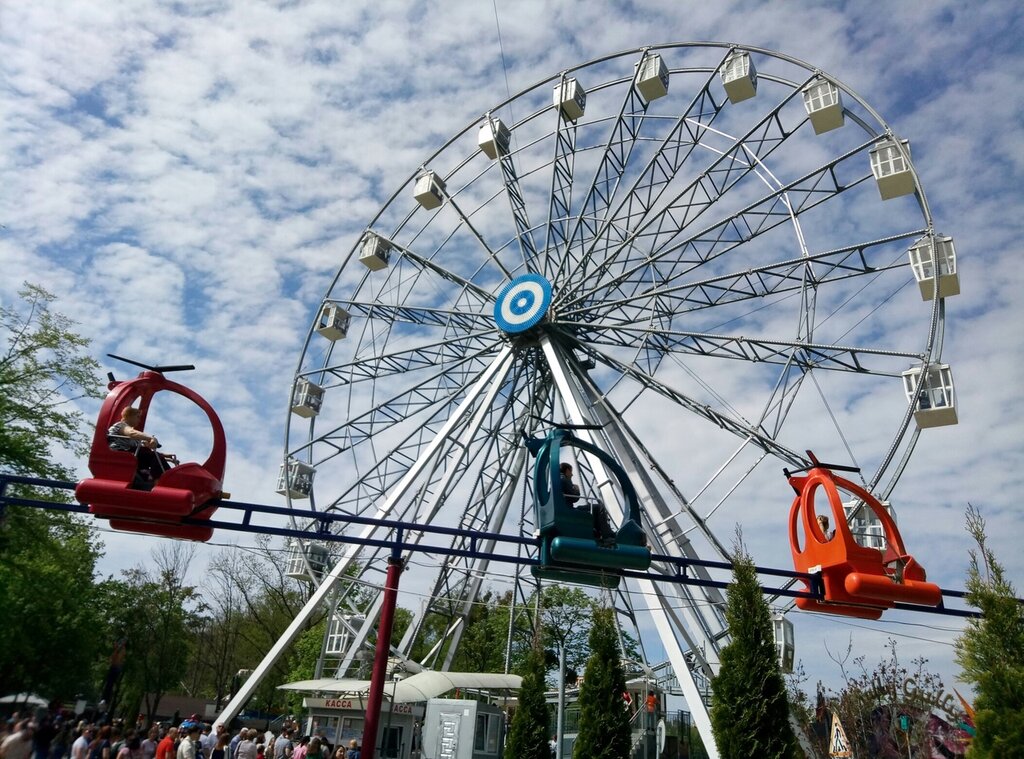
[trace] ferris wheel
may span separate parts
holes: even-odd
[[[296,541],[293,572],[330,585],[331,620],[321,662],[323,677],[348,671],[373,628],[377,608],[357,612],[350,604],[358,589],[382,584],[381,560],[371,549],[352,549],[333,557],[315,539],[316,515],[329,512],[528,536],[534,534],[530,460],[521,437],[543,435],[554,422],[592,426],[581,435],[616,459],[631,478],[643,507],[642,525],[655,554],[726,561],[735,523],[777,531],[784,563],[783,520],[789,501],[780,468],[805,465],[808,447],[862,467],[864,488],[885,499],[904,470],[921,428],[957,421],[951,373],[941,361],[945,298],[959,291],[952,239],[936,231],[907,144],[865,101],[839,80],[797,59],[767,50],[722,43],[660,45],[615,53],[562,71],[493,106],[421,161],[353,241],[314,317],[295,372],[279,489],[293,508],[309,509],[310,541]],[[650,618],[691,706],[698,704],[728,634],[717,589],[629,580],[619,591],[623,607]],[[529,573],[490,565],[486,558],[429,557],[412,560],[423,601],[395,654],[407,657],[429,617],[440,614],[445,635],[417,665],[450,667],[468,612],[486,587],[504,584],[520,602],[535,584]],[[574,460],[584,494],[603,499],[613,519],[622,514],[600,460],[582,454]]]

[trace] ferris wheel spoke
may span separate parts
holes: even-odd
[[[338,381],[322,385],[326,389],[373,381],[388,376],[400,376],[413,371],[444,365],[448,362],[462,358],[468,355],[479,357],[498,350],[499,346],[494,329],[442,338],[442,339],[401,350],[374,354],[343,363],[300,372],[298,376],[309,378],[329,374]]]
[[[523,366],[511,373],[506,388],[499,391],[513,399],[510,403],[495,403],[498,392],[491,393],[481,406],[458,445],[462,453],[455,468],[449,463],[445,468],[445,476],[422,491],[429,494],[429,499],[419,502],[414,521],[427,523],[433,520],[440,505],[460,498],[461,484],[472,470],[474,483],[458,526],[462,529],[472,529],[495,533],[500,532],[526,457],[515,433],[517,428],[522,428],[525,408],[515,400],[519,395],[515,391],[528,375]],[[432,608],[425,609],[403,640],[400,649],[409,650],[428,614],[440,613],[447,617],[446,633],[430,653],[437,654],[450,634],[453,638],[456,646],[463,627],[457,622],[467,614],[479,591],[481,575],[490,563],[484,557],[495,547],[492,539],[477,544],[465,536],[456,536],[449,548],[463,555],[448,554],[441,564],[430,595]],[[465,452],[481,450],[482,456],[468,456]],[[454,652],[450,650],[446,670]],[[497,503],[497,509],[489,508],[492,503]]]
[[[509,442],[516,437],[510,434],[499,447],[496,438],[486,446],[484,464],[474,476],[475,484],[465,516],[460,525],[464,529],[475,529],[498,534],[505,523],[527,460],[527,453],[521,444]],[[455,651],[465,627],[465,622],[479,594],[482,583],[490,567],[488,555],[495,550],[496,544],[494,540],[475,541],[463,536],[456,539],[451,548],[467,552],[465,556],[448,556],[441,565],[432,597],[442,599],[449,618],[450,642],[443,669],[450,668]]]
[[[718,556],[724,560],[732,560],[729,552],[707,525],[706,521],[691,507],[691,501],[683,494],[667,471],[656,459],[653,454],[628,422],[625,416],[595,384],[588,380],[583,383],[586,392],[606,429],[619,438],[616,442],[620,450],[629,450],[631,455],[623,458],[622,463],[633,481],[642,482],[646,492],[659,495],[663,489],[673,497],[679,509],[669,505],[666,499],[658,495],[649,496],[646,502],[651,529],[666,546],[670,543],[684,556],[696,559],[697,553],[686,536],[686,528],[677,521],[680,515],[684,513],[701,533]],[[659,481],[659,485],[654,484],[655,476]]]
[[[571,199],[573,186],[577,131],[576,123],[567,122],[556,107],[556,116],[558,122],[555,132],[555,153],[552,165],[552,179],[544,251],[561,250],[567,239],[567,227],[572,203]],[[544,258],[544,273],[548,278],[552,277],[555,260],[549,255]]]
[[[361,413],[348,417],[344,423],[318,435],[310,441],[290,452],[292,456],[302,456],[316,447],[328,452],[314,462],[318,464],[335,457],[363,441],[369,440],[389,429],[403,423],[406,419],[428,413],[432,419],[458,402],[460,391],[479,381],[490,369],[489,365],[481,365],[482,360],[493,354],[496,361],[503,355],[488,348],[475,353],[467,354],[455,362],[447,362],[411,386],[396,390],[394,394],[376,403]]]
[[[618,240],[603,237],[590,244],[602,261],[601,272],[607,272],[612,269],[629,271],[637,267],[654,265],[651,252],[686,229],[729,190],[759,166],[761,161],[781,145],[804,121],[787,128],[782,122],[781,111],[799,92],[794,90],[754,126],[724,149],[714,161],[666,204],[645,203],[630,219],[627,228],[632,230],[625,238]],[[692,126],[701,131],[694,144],[702,144],[709,134],[724,137],[707,123],[694,119]],[[658,199],[682,166],[677,166],[662,179],[664,183],[657,195]],[[636,241],[641,241],[645,244],[638,249]]]
[[[447,189],[442,188],[441,192],[449,205],[458,216],[460,221],[470,232],[482,249],[487,255],[487,259],[499,268],[507,280],[512,280],[512,273],[505,265],[495,249],[491,247],[469,219],[469,214],[465,213]],[[525,237],[521,236],[517,230],[516,236],[522,249],[525,260],[529,260],[528,249],[534,249],[536,254],[536,247],[532,238],[528,236],[529,223],[528,219],[516,217],[516,229],[521,221],[526,224],[527,233]],[[513,187],[518,194],[518,182]],[[509,198],[513,198],[513,193],[509,191]],[[504,172],[505,163],[501,163]],[[511,159],[508,165],[512,166]],[[525,213],[525,205],[522,212]]]
[[[624,324],[589,323],[586,327],[597,331],[597,335],[587,342],[628,348],[636,344],[636,336],[643,336],[661,351],[770,364],[794,365],[801,370],[822,369],[880,376],[899,377],[908,360],[919,361],[923,359],[922,354],[872,348],[821,344],[808,342],[771,340],[732,335],[725,335],[675,330],[658,330]],[[890,368],[894,358],[900,360],[896,368]]]
[[[893,243],[919,238],[927,230],[917,229],[879,239],[845,246],[827,251],[693,281],[655,287],[640,291],[632,297],[610,301],[601,308],[582,307],[560,311],[561,316],[568,319],[594,319],[598,311],[608,312],[621,307],[640,304],[655,298],[670,303],[670,310],[676,314],[752,299],[763,299],[769,296],[800,290],[810,285],[817,287],[831,283],[840,283],[852,278],[907,268],[906,249],[902,247],[892,256]],[[814,264],[813,276],[808,277],[808,266]]]
[[[492,303],[495,299],[494,294],[490,291],[439,264],[433,260],[395,242],[389,241],[392,246],[401,253],[401,263],[413,266],[422,271],[431,273],[444,280],[463,288],[465,294],[473,294],[474,302],[482,306]]]
[[[759,430],[751,426],[747,422],[738,420],[690,397],[631,364],[621,361],[602,351],[595,351],[604,363],[646,388],[694,414],[770,453],[779,459],[795,466],[802,466],[806,463],[803,457],[782,445]]]
[[[499,161],[503,184],[509,201],[515,229],[515,237],[520,249],[523,262],[529,271],[536,271],[540,268],[538,252],[533,237],[533,228],[529,219],[524,196],[521,187],[521,181],[514,162],[514,153],[510,151],[500,152]]]
[[[590,302],[601,300],[603,295],[614,300],[616,292],[629,294],[637,288],[645,286],[650,279],[649,267],[665,260],[672,271],[664,271],[665,265],[658,272],[658,284],[663,287],[784,223],[789,222],[819,205],[869,179],[871,175],[869,171],[841,185],[836,175],[836,168],[867,150],[875,141],[870,140],[786,185],[781,186],[738,212],[681,241],[662,240],[661,250],[654,250],[640,263],[635,264],[606,280],[594,285],[586,295]],[[563,308],[570,307],[583,298],[563,303]],[[646,236],[645,232],[634,236],[638,238]]]
[[[582,255],[585,242],[598,234],[600,225],[606,217],[639,135],[648,104],[640,95],[634,82],[627,91],[617,118],[611,129],[598,166],[583,199],[580,211],[573,222],[571,232],[566,234],[564,225],[560,228],[561,236],[557,239],[552,238],[547,250],[561,251],[553,281],[569,281],[569,274],[583,264]],[[645,50],[640,61],[641,67],[649,51]],[[567,214],[572,205],[566,201],[564,205]]]
[[[376,323],[390,324],[395,323],[403,323],[428,326],[453,327],[469,332],[485,331],[494,327],[493,319],[484,312],[477,313],[459,309],[422,307],[353,300],[349,300],[344,302],[353,315],[360,315]]]
[[[662,194],[699,144],[704,128],[714,122],[724,106],[724,100],[720,101],[712,94],[711,87],[716,77],[717,68],[709,72],[709,76],[635,181],[616,204],[614,212],[609,214],[625,165],[614,168],[610,175],[613,180],[603,187],[596,178],[594,188],[604,190],[593,214],[581,213],[573,239],[573,248],[567,257],[575,265],[564,271],[566,285],[563,289],[566,298],[581,286],[587,275],[599,274],[606,264],[608,252],[618,243],[628,238],[628,234],[659,200]],[[613,161],[617,154],[612,153],[608,155]]]
[[[345,489],[326,507],[352,514],[362,514],[365,510],[386,509],[389,513],[394,506],[395,498],[406,492],[413,480],[425,476],[435,478],[445,471],[445,466],[457,466],[468,447],[463,437],[467,428],[475,428],[482,408],[486,409],[502,386],[502,379],[509,373],[510,351],[506,348],[480,373],[461,385],[458,391],[451,392],[450,397],[431,411],[430,417],[416,427],[386,455],[374,460],[366,471],[355,475],[350,486]],[[422,507],[420,497],[405,500],[401,511],[403,515]],[[435,491],[437,487],[435,482],[421,492]],[[331,443],[317,438],[313,443]],[[438,451],[447,451],[447,456],[440,455]],[[377,506],[383,498],[385,506]],[[427,520],[431,514],[421,515]]]

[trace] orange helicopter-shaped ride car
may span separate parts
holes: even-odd
[[[942,601],[942,592],[938,585],[927,582],[925,571],[906,550],[901,536],[892,517],[879,501],[865,489],[835,474],[832,470],[859,471],[848,467],[820,464],[812,453],[808,452],[812,462],[805,475],[784,471],[797,495],[791,507],[789,523],[790,541],[796,571],[820,574],[825,599],[799,598],[795,602],[799,609],[877,620],[884,611],[900,603],[938,607]],[[869,547],[858,543],[848,525],[840,491],[852,494],[874,513],[884,532],[884,548]],[[824,492],[836,530],[827,535],[818,521],[815,509],[815,499],[819,491]],[[813,588],[805,579],[808,591]]]
[[[213,533],[212,528],[182,523],[183,518],[209,519],[216,510],[218,501],[227,495],[222,490],[226,456],[226,440],[222,424],[212,407],[197,393],[164,377],[164,372],[193,369],[192,365],[152,367],[112,355],[110,356],[145,369],[134,380],[116,381],[110,374],[109,391],[98,416],[88,466],[93,476],[79,482],[75,491],[77,500],[89,506],[90,514],[109,520],[113,529],[200,541],[208,541]],[[169,467],[150,483],[139,478],[140,466],[136,452],[112,449],[109,428],[120,420],[123,411],[137,403],[140,420],[137,429],[142,430],[154,395],[166,391],[180,395],[200,407],[213,427],[213,448],[205,463],[188,462]]]

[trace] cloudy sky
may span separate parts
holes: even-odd
[[[1015,494],[1024,465],[1021,393],[1014,389],[1022,367],[1022,229],[1019,194],[1024,171],[1022,13],[1017,3],[903,2],[880,9],[876,3],[480,2],[140,2],[6,2],[0,10],[0,301],[10,303],[22,281],[36,282],[59,295],[58,309],[76,319],[98,358],[121,377],[133,372],[102,357],[110,351],[152,363],[195,363],[198,370],[186,379],[217,407],[229,435],[228,487],[237,499],[281,503],[273,491],[285,433],[288,394],[310,325],[338,269],[377,212],[444,143],[511,95],[589,60],[646,45],[693,41],[731,42],[780,51],[830,73],[862,97],[902,136],[909,138],[937,228],[955,238],[963,294],[948,300],[943,360],[954,368],[960,424],[925,432],[894,497],[909,548],[942,587],[962,588],[968,547],[961,525],[968,501],[983,509],[993,546],[1022,594],[1024,566],[1018,547],[1024,525]],[[961,625],[954,618],[896,614],[879,623],[851,623],[795,615],[799,655],[814,678],[839,679],[825,647],[878,659],[886,636],[896,637],[906,655],[922,653],[949,683],[955,676],[951,643]],[[762,515],[745,525],[744,508],[730,504],[713,528],[725,543],[742,523],[756,560],[776,565],[787,560],[784,515],[768,528]],[[864,391],[850,387],[839,411],[873,421],[852,426],[853,443],[871,463],[884,455],[896,418],[878,435]],[[154,542],[106,532],[108,574],[146,560]],[[900,307],[874,328],[873,347],[921,349],[920,321],[908,339]],[[188,449],[202,433],[200,420],[178,416],[158,430],[170,450]],[[716,368],[714,385],[738,403],[741,374]],[[644,434],[665,444],[656,411],[638,420]],[[693,455],[700,445],[679,443],[676,456]],[[890,233],[880,215],[875,238]],[[220,548],[201,549],[197,566]]]

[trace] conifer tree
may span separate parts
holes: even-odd
[[[520,690],[518,705],[512,720],[504,755],[518,759],[550,759],[549,732],[550,719],[545,698],[546,685],[545,680],[546,668],[544,651],[540,639],[536,639],[527,657]]]
[[[629,715],[623,700],[626,682],[612,609],[598,609],[594,612],[589,642],[591,653],[586,666],[585,675],[579,698],[580,711],[578,736],[573,749],[573,759],[623,759],[630,755],[631,735]]]
[[[712,680],[713,693],[710,717],[717,746],[723,759],[746,759],[751,756],[772,759],[795,756],[796,740],[790,727],[788,699],[777,659],[770,613],[759,586],[755,567],[738,536],[734,549],[734,582],[728,587],[725,614],[732,640],[721,650],[719,675]]]
[[[986,544],[985,523],[978,509],[970,504],[967,511],[967,529],[976,542],[979,550],[971,550],[967,582],[968,602],[981,610],[983,617],[969,621],[966,629],[957,642],[957,661],[963,669],[963,680],[975,686],[975,726],[977,732],[967,756],[976,759],[1024,757],[1024,606],[1016,600],[1013,586],[1006,578],[1002,567]]]

